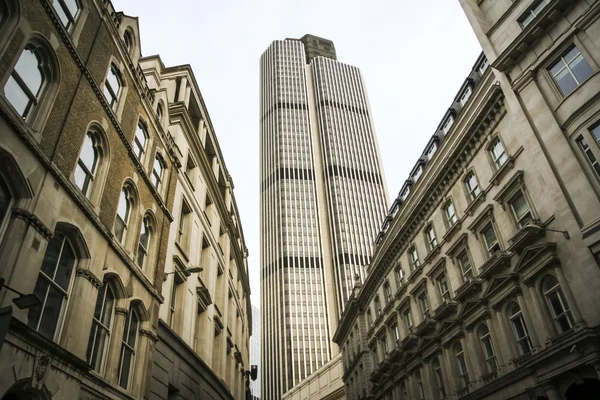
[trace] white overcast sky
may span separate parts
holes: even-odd
[[[365,80],[375,125],[391,202],[395,197],[470,70],[481,50],[457,0],[231,0],[209,1],[187,0],[113,0],[115,9],[139,18],[143,56],[159,54],[166,66],[191,64],[207,107],[229,171],[232,177],[249,255],[249,272],[253,304],[259,306],[259,259],[260,243],[259,218],[259,58],[274,39],[299,38],[308,32],[334,41],[339,61],[359,67]]]

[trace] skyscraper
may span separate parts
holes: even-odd
[[[358,68],[337,61],[334,42],[306,34],[303,38],[274,41],[261,57],[261,104],[260,115],[261,149],[261,249],[262,396],[265,400],[274,400],[314,372],[338,352],[331,339],[353,285],[355,273],[364,278],[372,251],[372,243],[388,210],[387,194],[364,83]]]

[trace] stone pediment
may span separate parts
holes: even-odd
[[[482,294],[482,298],[488,298],[493,295],[499,291],[508,284],[513,283],[513,285],[516,285],[518,281],[518,273],[508,273],[506,274],[498,275],[493,277],[489,282],[487,287]]]
[[[482,306],[483,302],[480,300],[469,300],[462,304],[462,306],[458,312],[457,317],[458,320],[462,320],[464,319],[470,314],[475,312]]]
[[[520,258],[514,268],[514,272],[520,273],[525,281],[529,280],[539,272],[549,265],[560,265],[561,263],[556,252],[556,243],[552,242],[543,243],[525,248]]]

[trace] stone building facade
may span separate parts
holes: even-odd
[[[600,379],[600,295],[600,168],[597,162],[600,156],[600,74],[600,1],[518,1],[460,0],[484,50],[401,189],[376,240],[375,256],[363,285],[358,280],[334,337],[342,351],[347,399],[593,399],[599,395]]]
[[[160,306],[158,333],[159,341],[154,351],[152,377],[149,399],[188,399],[203,398],[244,399],[246,390],[246,371],[250,369],[249,359],[252,318],[246,247],[233,191],[233,182],[228,172],[203,99],[190,66],[165,67],[158,55],[141,59],[140,65],[155,96],[161,123],[173,139],[176,156],[182,166],[175,180],[173,221],[168,240],[165,282],[162,293],[166,301]],[[186,270],[200,265],[202,271],[189,274]]]
[[[172,111],[161,90],[150,90],[142,66],[138,20],[116,12],[109,0],[48,1],[0,0],[0,276],[7,287],[0,287],[0,337],[0,399],[140,399],[152,396],[150,381],[158,335],[184,332],[171,329],[159,321],[159,306],[170,294],[171,273],[163,287],[165,267],[169,273],[175,269],[172,236],[181,208],[182,143],[176,142],[165,119],[168,111],[180,119],[189,118],[184,111]],[[227,220],[227,225],[214,225],[237,236],[234,246],[217,234],[209,237],[212,246],[218,247],[213,239],[219,237],[229,265],[246,268],[244,247],[229,176],[221,170],[217,184],[209,182],[215,192],[214,221]],[[224,356],[219,368],[208,362],[203,371],[223,379],[215,389],[215,398],[235,398],[233,379],[227,380]],[[236,357],[247,363],[247,336],[229,325],[241,355]],[[241,297],[248,296],[247,274],[231,271]],[[42,302],[22,310],[15,306],[26,298],[8,289],[37,296]],[[199,282],[210,277],[211,263],[199,277],[178,276]]]

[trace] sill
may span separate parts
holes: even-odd
[[[545,236],[546,231],[543,226],[538,220],[533,220],[528,224],[519,229],[513,237],[509,239],[510,246],[509,246],[508,250],[511,251],[521,252],[524,248],[534,242],[538,239]]]
[[[184,175],[186,180],[190,186],[193,192],[194,191],[196,190],[194,185],[191,180],[191,179],[187,173],[188,172],[184,172],[183,176]]]
[[[441,251],[441,244],[442,243],[438,244],[432,249],[430,251],[425,257],[423,261],[423,265],[425,265],[427,264],[438,255]]]
[[[421,265],[413,270],[409,276],[407,280],[407,283],[410,283],[420,275],[423,269],[423,264],[421,264]]]
[[[462,224],[462,219],[458,219],[452,226],[448,227],[448,228],[442,239],[444,240],[442,241],[449,241],[452,237],[460,228]]]

